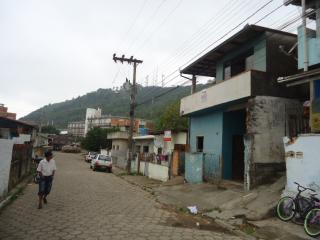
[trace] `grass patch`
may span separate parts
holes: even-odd
[[[185,213],[189,213],[189,210],[188,209],[184,207],[180,207],[178,210],[181,212]]]
[[[240,226],[240,230],[241,230],[247,234],[249,235],[253,235],[256,231],[256,228],[253,226],[249,224],[244,224]]]

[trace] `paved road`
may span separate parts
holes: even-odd
[[[75,239],[79,240],[84,239],[161,239],[239,239],[239,238],[209,231],[169,226],[166,221],[174,214],[159,207],[149,194],[140,189],[129,184],[115,175],[101,172],[94,172],[89,169],[89,165],[82,160],[79,155],[71,154],[56,153],[55,158],[57,162],[58,169],[51,194],[48,198],[48,204],[41,210],[37,210],[37,185],[28,185],[23,195],[2,211],[0,215],[0,239],[7,240],[12,239],[16,240],[21,239]]]

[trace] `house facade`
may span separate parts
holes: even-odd
[[[280,49],[289,49],[296,43],[297,35],[254,25],[247,25],[240,31],[182,70],[181,74],[190,74],[194,78],[198,76],[215,77],[215,83],[200,92],[193,93],[181,100],[181,115],[190,117],[190,153],[186,158],[186,179],[192,181],[192,177],[199,179],[215,178],[233,180],[243,182],[244,188],[248,190],[256,186],[270,181],[277,171],[284,170],[285,166],[282,139],[283,134],[294,132],[298,128],[303,128],[303,110],[299,98],[304,99],[307,89],[300,87],[294,87],[289,90],[277,83],[277,78],[283,74],[296,74],[296,61],[294,57],[284,53]],[[191,171],[199,166],[204,169],[195,174]],[[200,178],[197,174],[203,174]]]
[[[312,30],[302,23],[297,29],[298,35],[297,43],[298,59],[298,73],[294,74],[287,74],[278,78],[278,82],[290,89],[295,86],[305,86],[309,88],[309,94],[307,100],[304,104],[306,110],[305,112],[308,119],[308,135],[301,131],[297,132],[297,136],[293,141],[284,134],[284,144],[286,152],[286,162],[287,182],[284,194],[287,195],[295,194],[297,190],[295,182],[307,187],[314,189],[319,195],[320,191],[320,179],[319,175],[320,169],[319,161],[320,129],[320,0],[307,0],[303,2],[295,0],[285,0],[285,5],[291,4],[300,7],[300,10],[307,9],[306,14],[301,11],[301,16],[305,15],[307,19],[313,23],[314,28]],[[304,2],[305,6],[301,6]]]
[[[32,160],[33,148],[33,144],[35,139],[36,133],[36,128],[32,125],[25,122],[20,121],[9,118],[4,117],[0,117],[0,201],[5,197],[7,193],[19,183],[24,177],[30,173]]]

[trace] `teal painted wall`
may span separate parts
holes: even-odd
[[[242,111],[239,111],[225,112],[223,118],[223,141],[222,139],[223,145],[222,149],[223,163],[223,171],[222,175],[224,179],[232,179],[232,154],[233,146],[232,148],[233,135],[240,135],[245,134],[246,130],[246,123],[245,121],[246,113],[243,109]]]
[[[190,135],[190,142],[191,152],[196,152],[197,142],[197,136],[204,136],[204,147],[203,152],[213,154],[223,157],[223,164],[224,164],[222,176],[225,179],[232,179],[232,145],[233,135],[238,134],[245,134],[246,130],[245,124],[245,118],[246,114],[245,111],[240,111],[224,112],[224,108],[216,111],[209,112],[199,115],[195,115],[191,116]]]
[[[311,66],[320,63],[320,39],[315,37],[315,31],[311,30],[308,30],[307,32],[308,40],[307,38],[308,44],[308,65]],[[304,44],[303,39],[304,35],[302,26],[301,25],[298,29],[298,68],[301,69],[304,67]]]
[[[222,143],[223,121],[223,111],[216,111],[215,112],[207,113],[202,115],[192,116],[191,119],[190,134],[190,138],[191,152],[196,152],[196,142],[197,136],[204,136],[204,150],[203,148],[204,153],[212,153],[216,154],[221,155],[222,151]]]
[[[259,37],[258,38],[251,41],[240,47],[236,50],[230,53],[225,55],[221,60],[217,62],[216,78],[217,82],[221,82],[223,79],[223,67],[225,63],[233,59],[249,50],[251,48],[255,49],[254,50],[254,68],[255,70],[266,71],[267,60],[266,53],[267,52],[266,47],[266,38],[265,34],[264,34]]]

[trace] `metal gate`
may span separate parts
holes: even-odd
[[[12,158],[10,170],[10,175],[9,180],[8,191],[9,191],[17,185],[25,176],[29,174],[31,170],[32,158],[32,146],[27,144],[15,144],[13,147]]]

